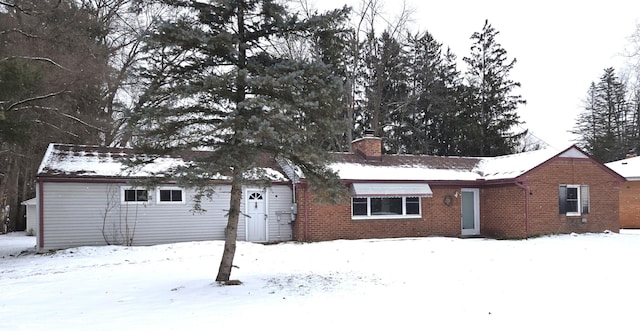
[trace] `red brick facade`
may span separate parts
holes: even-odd
[[[589,158],[560,158],[556,157],[514,180],[495,183],[488,181],[474,186],[480,188],[480,235],[498,238],[520,238],[544,234],[596,232],[610,230],[615,232],[619,231],[618,208],[618,187],[622,180]],[[442,186],[437,183],[430,183],[434,196],[421,198],[421,219],[352,220],[350,202],[334,205],[321,205],[313,202],[313,195],[302,186],[297,192],[298,214],[294,226],[294,239],[302,241],[317,241],[346,239],[442,236],[461,236],[461,204],[459,196],[461,188],[475,187],[464,182],[458,186],[452,185]],[[590,212],[577,217],[568,217],[559,213],[559,198],[558,188],[560,184],[579,185],[589,185],[590,195]],[[634,187],[636,195],[640,189],[639,185]],[[623,186],[632,190],[626,181]],[[445,203],[445,196],[451,203]]]
[[[620,227],[618,223],[618,189],[621,179],[613,175],[591,159],[554,158],[542,166],[531,171],[523,179],[523,186],[529,184],[529,193],[523,188],[513,185],[497,187],[486,186],[481,191],[481,233],[490,237],[507,238],[518,238],[545,234],[599,232],[606,230],[618,232]],[[566,216],[559,213],[558,188],[560,184],[581,185],[589,185],[590,195],[590,213],[579,216]]]
[[[620,185],[620,228],[640,229],[640,181],[628,181]]]
[[[342,239],[390,238],[403,237],[446,236],[459,236],[461,231],[461,208],[459,199],[454,197],[450,207],[443,203],[445,195],[454,195],[457,188],[444,188],[432,187],[433,197],[421,198],[421,218],[399,219],[352,220],[351,215],[351,202],[334,205],[313,203],[313,194],[304,188],[299,190],[297,195],[298,207],[298,214],[294,226],[294,240],[305,241],[320,241]]]

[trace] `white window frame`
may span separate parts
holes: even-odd
[[[149,190],[145,188],[135,187],[128,187],[124,186],[122,187],[121,188],[121,203],[126,204],[145,204],[151,202],[151,199],[152,195],[150,194]],[[125,193],[127,190],[146,191],[147,193],[147,200],[145,201],[126,201],[125,198]]]
[[[379,196],[363,197],[353,196],[351,200],[351,216],[353,220],[378,219],[418,219],[422,218],[422,201],[421,197],[404,196],[400,197]],[[402,214],[394,215],[371,215],[371,199],[375,199],[378,198],[402,198]],[[354,198],[360,198],[367,199],[367,215],[353,215],[353,206]],[[407,198],[418,198],[418,206],[419,210],[418,214],[407,214]]]
[[[177,187],[171,186],[168,186],[164,187],[158,187],[156,190],[156,203],[159,204],[185,204],[186,197],[184,188]],[[161,195],[161,190],[179,191],[177,190],[181,191],[181,195],[182,199],[181,201],[162,201],[160,197]]]
[[[589,185],[583,184],[584,185],[570,184],[559,184],[559,201],[561,204],[559,207],[561,215],[572,216],[582,216],[591,213],[591,204],[590,189]],[[567,210],[569,190],[573,190],[575,189],[577,193],[577,211],[569,211]]]
[[[566,216],[581,216],[582,207],[581,192],[581,186],[579,185],[566,185],[567,189],[567,195],[565,198],[568,203],[568,197],[569,196],[568,191],[570,189],[576,189],[577,195],[577,211],[566,211]],[[567,202],[565,206],[566,209],[568,204]]]

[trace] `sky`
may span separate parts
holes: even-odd
[[[521,94],[527,103],[517,111],[524,122],[523,128],[528,129],[538,138],[557,149],[564,149],[574,142],[575,137],[570,133],[581,110],[589,85],[599,79],[605,68],[612,67],[618,71],[629,61],[623,54],[630,44],[629,37],[633,34],[640,19],[640,1],[631,0],[583,1],[579,2],[551,0],[527,1],[489,0],[442,0],[436,1],[406,0],[406,7],[414,10],[411,31],[428,31],[446,47],[450,47],[459,60],[468,55],[471,44],[470,36],[483,28],[485,18],[499,33],[496,38],[506,51],[509,59],[516,58],[517,62],[510,77],[523,85],[513,93]],[[359,9],[361,0],[315,0],[315,6],[320,10],[339,7],[346,4]],[[395,17],[402,6],[401,0],[379,0],[384,2],[384,12],[387,17]]]
[[[243,282],[238,286],[220,286],[213,281],[224,246],[224,241],[191,242],[141,247],[107,246],[74,248],[34,255],[35,237],[26,237],[23,232],[0,235],[0,330],[32,331],[175,330],[382,330],[638,330],[637,299],[640,295],[637,283],[640,265],[635,263],[640,246],[640,233],[625,229],[621,234],[613,233],[557,235],[524,240],[465,239],[437,237],[370,240],[342,240],[313,243],[285,243],[272,245],[238,242],[231,278]]]

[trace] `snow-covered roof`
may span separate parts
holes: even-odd
[[[420,155],[383,155],[380,160],[367,160],[354,153],[332,153],[334,161],[328,167],[337,172],[341,179],[346,180],[394,180],[398,181],[413,180],[475,180],[480,177],[471,171],[480,159],[468,157],[451,157]]]
[[[588,158],[588,156],[574,146],[562,151],[551,148],[497,157],[450,157],[415,155],[383,155],[381,159],[373,161],[364,159],[353,153],[334,153],[334,162],[329,165],[331,169],[337,172],[341,179],[358,181],[363,180],[405,181],[413,180],[422,181],[462,181],[514,179],[533,169],[556,156],[576,158]]]
[[[607,163],[605,165],[622,176],[631,181],[636,181],[640,180],[640,156],[637,156]]]
[[[130,178],[163,177],[165,172],[189,164],[186,160],[179,156],[153,156],[138,154],[134,154],[132,149],[95,146],[59,144],[50,144],[47,150],[38,170],[38,176],[42,177],[93,178]],[[277,165],[273,163],[253,170],[245,177],[252,178],[264,175],[273,181],[287,181],[286,176],[280,171],[276,169]],[[147,160],[149,161],[135,166],[128,166],[127,161]],[[223,175],[215,175],[215,179],[222,180],[229,179]]]
[[[379,160],[368,160],[355,153],[332,153],[333,160],[328,167],[337,172],[341,179],[353,181],[464,181],[489,180],[503,180],[514,179],[555,157],[588,158],[578,147],[573,146],[561,152],[551,148],[528,152],[496,157],[452,157],[421,155],[383,155]],[[158,156],[152,157],[133,153],[132,149],[75,145],[51,144],[48,149],[38,171],[39,177],[59,177],[138,178],[164,176],[164,171],[189,164],[181,156]],[[289,181],[285,173],[287,166],[278,166],[274,159],[246,175],[248,179],[265,175],[273,181]],[[146,159],[151,162],[135,167],[126,167],[126,160]],[[228,178],[223,175],[216,175],[215,179],[223,180]],[[636,163],[640,165],[640,158]]]
[[[510,179],[515,178],[531,170],[541,164],[557,155],[560,151],[550,148],[539,150],[502,156],[494,157],[487,157],[482,159],[472,171],[478,174],[482,179],[487,180]]]
[[[468,170],[460,169],[444,169],[432,168],[427,165],[408,165],[386,166],[380,166],[371,164],[351,163],[333,163],[328,167],[337,172],[341,179],[348,180],[395,180],[399,181],[420,180],[426,181],[429,180],[474,180],[481,179],[479,175]]]

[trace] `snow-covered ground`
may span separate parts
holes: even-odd
[[[486,330],[637,330],[640,326],[638,307],[640,299],[640,233],[625,231],[620,234],[561,235],[525,240],[456,239],[436,237],[412,239],[337,241],[305,244],[293,243],[268,245],[239,242],[232,277],[244,283],[238,286],[219,286],[214,281],[222,249],[222,241],[197,242],[141,247],[81,247],[45,254],[33,254],[34,238],[18,234],[0,235],[0,330],[366,330],[460,330],[464,328]]]

